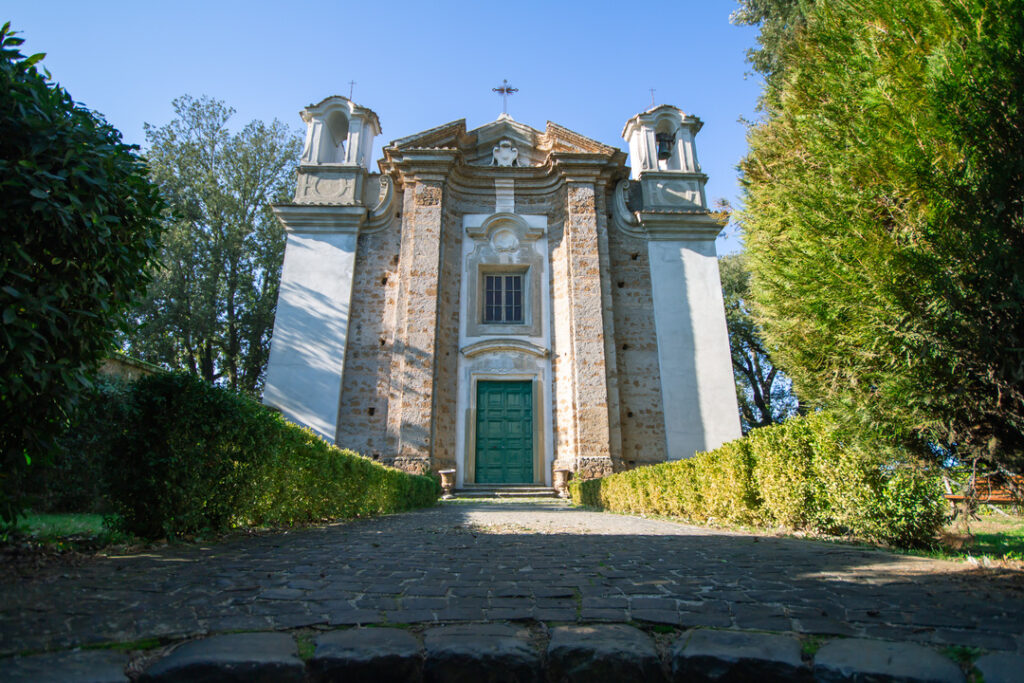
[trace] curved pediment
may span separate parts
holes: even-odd
[[[461,353],[468,358],[472,358],[486,354],[502,352],[514,352],[546,359],[549,354],[548,350],[535,344],[520,339],[506,338],[497,338],[482,341],[467,345],[461,349]]]
[[[384,148],[387,159],[398,158],[406,151],[429,149],[451,149],[461,153],[463,163],[470,166],[505,167],[530,167],[545,166],[551,153],[596,154],[608,156],[624,156],[619,149],[604,144],[549,121],[544,132],[516,121],[504,113],[497,119],[467,132],[464,119],[453,121],[391,142]]]

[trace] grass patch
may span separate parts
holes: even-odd
[[[315,644],[310,636],[305,634],[301,634],[296,637],[298,655],[303,661],[307,661],[312,658],[315,650]]]
[[[811,635],[803,639],[801,643],[801,651],[804,657],[809,658],[813,658],[819,649],[822,647],[826,640],[824,637]]]
[[[980,648],[967,646],[950,646],[943,649],[943,654],[957,663],[961,666],[973,666],[974,661],[981,657],[982,651]]]
[[[1024,561],[1024,515],[1009,515],[1005,516],[993,513],[982,516],[980,521],[972,520],[967,534],[958,522],[952,522],[943,530],[937,543],[933,548],[907,551],[911,554],[949,560],[984,559],[1018,564]]]
[[[973,542],[970,549],[974,555],[980,555],[1009,560],[1024,560],[1024,518],[1017,517],[1010,519],[998,519],[988,518],[975,527]]]
[[[4,541],[25,541],[34,544],[50,547],[56,550],[91,548],[132,543],[135,539],[132,536],[112,529],[106,524],[104,515],[88,513],[30,513],[20,519],[15,526],[4,534]]]

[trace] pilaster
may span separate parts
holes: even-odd
[[[557,419],[560,425],[572,424],[572,434],[565,445],[569,453],[558,453],[559,460],[571,459],[573,469],[583,478],[599,477],[612,472],[611,437],[608,406],[609,397],[600,250],[601,244],[596,203],[602,176],[603,157],[596,159],[583,158],[598,155],[574,155],[555,160],[565,178],[566,214],[562,246],[556,258],[563,260],[553,269],[556,278],[560,273],[565,278],[563,307],[554,313],[567,319],[555,322],[564,334],[559,337],[556,330],[556,350],[559,360],[556,370],[556,382],[560,381]]]
[[[400,261],[400,290],[398,296],[390,389],[388,405],[387,458],[396,466],[409,470],[430,470],[433,447],[436,360],[439,302],[439,282],[443,257],[443,207],[447,175],[455,158],[453,150],[409,150],[396,161],[400,181],[405,189],[405,205],[403,209]]]

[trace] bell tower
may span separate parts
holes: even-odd
[[[331,442],[335,439],[348,336],[348,326],[358,234],[376,219],[374,200],[392,186],[367,170],[374,137],[382,132],[376,113],[341,96],[331,96],[299,112],[308,128],[297,174],[296,194],[292,202],[272,206],[287,235],[279,295],[264,391],[264,402],[281,410],[292,421],[309,427]]]
[[[676,207],[691,210],[706,210],[705,184],[708,177],[702,173],[698,162],[694,138],[703,125],[701,119],[686,114],[674,106],[662,105],[636,115],[627,122],[623,131],[623,137],[630,146],[631,180],[641,182],[644,207]]]
[[[375,113],[341,96],[331,96],[314,105],[310,105],[301,112],[301,116],[307,127],[304,147],[301,158],[302,165],[342,164],[361,167],[369,171],[369,162],[374,136],[381,134],[380,125]]]
[[[741,435],[715,242],[722,226],[709,214],[705,193],[706,176],[699,167],[694,139],[703,122],[673,106],[663,104],[636,115],[627,122],[622,133],[630,148],[631,179],[620,181],[613,196],[613,218],[619,230],[647,240],[668,459],[690,458],[697,452],[710,450]]]

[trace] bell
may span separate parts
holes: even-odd
[[[656,133],[657,152],[658,160],[665,160],[670,158],[672,154],[672,149],[674,141],[674,135],[667,133]]]

